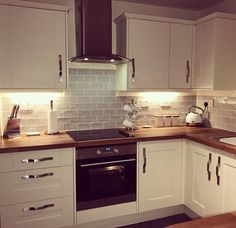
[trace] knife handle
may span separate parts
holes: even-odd
[[[15,112],[15,113],[14,117],[17,118],[18,113],[20,106],[21,105],[17,105]]]
[[[14,117],[15,112],[17,107],[17,105],[15,104],[12,109],[11,115],[10,115],[9,119],[13,119]]]

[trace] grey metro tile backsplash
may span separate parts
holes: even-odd
[[[121,127],[125,116],[123,109],[124,104],[130,102],[133,97],[136,100],[142,99],[142,97],[136,97],[116,96],[115,85],[116,87],[115,70],[102,70],[80,69],[69,69],[68,89],[64,91],[62,95],[54,99],[54,106],[57,111],[58,121],[58,126],[59,130],[75,130],[96,129]],[[196,103],[196,96],[181,96],[181,94],[171,102],[171,108],[166,110],[160,107],[160,101],[150,101],[150,107],[142,113],[143,115],[156,114],[176,114],[181,116],[181,123],[183,123],[189,106]],[[37,105],[32,105],[33,113],[18,113],[22,119],[21,128],[22,133],[29,131],[47,131],[47,111],[49,108],[49,103]],[[3,123],[5,123],[12,107],[12,103],[10,99],[6,97],[2,97],[3,113]],[[145,124],[142,117],[137,120],[136,125],[141,125]]]

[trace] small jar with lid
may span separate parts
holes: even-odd
[[[171,127],[172,125],[172,116],[170,115],[166,115],[164,119],[164,126],[167,127]]]
[[[172,126],[178,126],[180,121],[180,116],[178,115],[173,115],[172,118]]]
[[[160,115],[155,115],[155,127],[164,127],[164,116]]]

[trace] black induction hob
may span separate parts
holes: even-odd
[[[106,129],[90,130],[72,131],[67,131],[67,134],[71,136],[75,141],[93,140],[100,139],[106,139],[119,138],[123,138],[130,137],[130,135],[124,131],[120,129],[115,128],[113,129]]]

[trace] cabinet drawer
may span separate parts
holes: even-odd
[[[1,173],[0,176],[0,183],[4,183],[0,189],[0,206],[7,205],[18,203],[27,202],[32,201],[58,197],[67,196],[73,195],[73,166],[64,166],[66,167],[61,167],[42,169],[32,170],[28,170],[15,172]]]
[[[53,199],[41,201],[19,204],[0,208],[1,212],[1,228],[39,228],[46,227],[55,228],[73,225],[73,217],[74,212],[73,207],[73,197],[65,197],[63,198]]]
[[[73,163],[73,148],[68,148],[64,149],[60,149],[42,150],[36,151],[22,152],[6,154],[1,154],[0,157],[0,172],[4,172],[21,170],[36,169],[43,168],[60,166],[67,165],[72,165]]]

